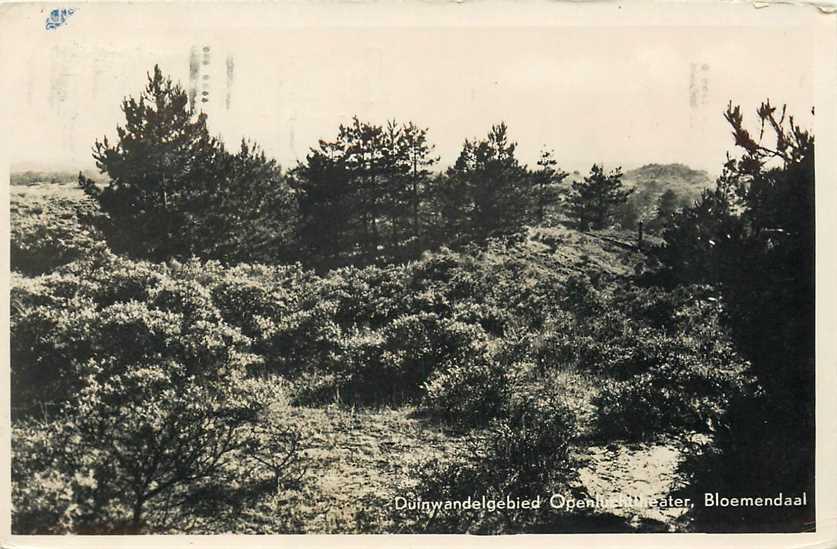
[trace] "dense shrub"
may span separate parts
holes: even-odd
[[[467,409],[466,415],[479,415],[478,410],[486,411],[500,406],[507,390],[506,376],[497,368],[492,368],[486,355],[488,337],[480,327],[442,318],[429,313],[399,317],[380,331],[356,326],[344,330],[334,325],[336,333],[315,346],[323,351],[319,361],[303,374],[294,377],[301,401],[309,402],[338,401],[358,403],[375,403],[398,404],[422,400],[428,408],[453,421],[470,421],[460,414]],[[472,389],[472,384],[487,390],[480,395],[470,395],[463,399]],[[304,341],[305,335],[299,334],[297,341]]]
[[[783,493],[787,497],[798,497],[805,491],[810,506],[817,495],[806,486],[807,478],[813,474],[813,448],[790,444],[787,439],[778,437],[776,433],[796,432],[800,427],[796,417],[769,400],[763,390],[751,390],[735,396],[730,403],[726,412],[714,426],[712,439],[694,441],[678,469],[683,487],[677,495],[688,497],[698,502],[690,515],[699,529],[714,532],[786,532],[813,531],[815,523],[810,521],[810,507],[740,507],[731,512],[730,508],[704,506],[704,492],[753,494],[764,494],[764,484],[769,483],[769,494]],[[785,466],[781,474],[776,474],[776,467]],[[809,463],[811,468],[800,467],[800,463]]]
[[[171,360],[181,364],[186,374],[200,376],[218,369],[243,367],[258,360],[249,351],[247,338],[223,321],[205,289],[194,281],[168,278],[165,274],[152,272],[149,265],[120,259],[105,252],[82,263],[24,284],[12,292],[11,332],[12,336],[12,384],[15,389],[15,408],[24,409],[38,403],[60,403],[78,394],[84,380],[81,371],[90,363],[109,364],[115,360],[127,368]]]
[[[208,281],[214,302],[227,322],[239,328],[251,339],[253,351],[264,357],[264,369],[293,377],[299,402],[334,401],[398,403],[418,400],[425,393],[424,384],[438,368],[461,365],[459,377],[472,361],[474,345],[485,345],[491,334],[501,334],[520,323],[504,305],[502,296],[485,294],[503,275],[499,268],[488,278],[467,256],[447,252],[443,256],[402,267],[341,268],[319,278],[296,267],[241,266],[224,270]],[[442,282],[439,278],[445,269],[459,282]],[[472,265],[463,270],[455,265]],[[504,285],[512,289],[511,280]],[[440,269],[435,275],[433,264]]]
[[[242,514],[260,505],[274,505],[299,487],[305,468],[302,451],[306,442],[303,426],[294,418],[281,384],[225,379],[222,393],[197,392],[195,386],[178,385],[179,392],[163,389],[159,375],[149,398],[122,398],[123,384],[118,378],[105,399],[99,397],[105,391],[85,389],[85,402],[75,411],[70,404],[61,410],[61,418],[47,422],[19,421],[13,430],[12,480],[13,530],[17,533],[97,533],[142,532],[191,533],[227,532],[238,527]],[[137,493],[141,481],[149,481],[144,495]],[[134,514],[140,509],[139,522]]]
[[[472,441],[471,448],[476,459],[482,462],[489,485],[494,485],[500,493],[521,496],[541,493],[544,487],[557,488],[556,483],[562,483],[572,476],[570,452],[571,444],[576,433],[576,418],[567,408],[559,394],[541,394],[536,398],[530,398],[514,403],[505,417],[494,419],[487,430]]]
[[[678,307],[666,330],[647,327],[616,340],[611,344],[614,350],[603,364],[611,373],[611,379],[605,383],[596,399],[600,435],[643,439],[664,432],[700,431],[708,432],[713,424],[718,422],[733,398],[742,393],[752,381],[749,364],[738,355],[720,323],[720,310],[715,303],[697,300]]]
[[[19,533],[42,533],[69,531],[81,533],[136,532],[155,527],[161,515],[172,514],[185,493],[218,474],[223,463],[242,442],[243,427],[256,419],[255,415],[266,403],[258,398],[256,388],[234,374],[199,383],[185,376],[181,366],[171,363],[134,368],[129,372],[114,372],[112,366],[90,365],[89,381],[80,392],[78,400],[62,405],[58,419],[32,431],[18,430],[23,439],[48,437],[48,450],[34,466],[29,461],[33,452],[45,450],[23,445],[13,447],[13,479],[18,497],[15,501],[15,531]],[[60,486],[63,494],[58,507],[49,502],[46,508],[40,506],[42,498],[32,498],[27,491],[42,491]],[[48,522],[57,511],[60,521]]]
[[[426,384],[425,406],[431,411],[451,424],[459,426],[471,426],[481,424],[493,417],[500,415],[504,412],[511,388],[506,373],[495,367],[485,360],[477,359],[465,363],[440,368]]]
[[[81,499],[76,494],[82,494],[97,486],[89,471],[79,470],[75,472],[61,470],[55,467],[56,456],[63,455],[62,441],[58,436],[62,430],[59,423],[38,424],[33,422],[17,423],[12,430],[12,441],[13,457],[11,465],[12,485],[12,531],[16,533],[39,533],[43,534],[66,533],[74,530],[79,517],[83,512],[76,500]]]
[[[249,352],[249,339],[223,321],[206,288],[194,280],[169,278],[165,269],[151,277],[144,266],[106,254],[16,288],[12,297],[12,378],[16,421],[13,451],[13,479],[15,486],[15,531],[20,532],[134,532],[159,527],[162,516],[173,515],[189,492],[214,479],[247,439],[248,427],[258,421],[260,412],[277,397],[264,382],[247,379],[247,372],[261,360]],[[110,273],[115,287],[108,286],[106,273]],[[91,276],[83,278],[76,274],[87,270]]]
[[[102,236],[92,224],[92,220],[100,215],[94,202],[85,198],[75,198],[70,195],[60,194],[41,196],[34,193],[12,192],[10,204],[11,236],[10,241],[11,269],[29,275],[36,275],[48,272],[55,268],[80,258],[98,248],[105,246]]]
[[[447,326],[448,342],[454,341],[458,346],[449,349],[456,351],[447,356],[436,356],[434,370],[422,387],[426,393],[423,402],[426,408],[451,424],[459,426],[468,426],[482,424],[504,412],[512,387],[512,372],[506,369],[503,364],[495,360],[485,332],[478,326],[451,321]]]
[[[417,472],[418,482],[412,493],[413,497],[426,501],[463,501],[468,498],[504,500],[508,497],[530,499],[541,496],[541,511],[504,509],[491,512],[486,510],[440,511],[421,521],[412,516],[417,531],[441,533],[511,533],[524,531],[553,522],[558,514],[549,507],[543,496],[568,489],[576,475],[577,465],[570,450],[577,432],[575,418],[562,401],[560,395],[543,393],[539,397],[516,400],[504,416],[493,419],[486,428],[473,432],[468,439],[464,453],[451,460],[424,463]]]
[[[536,253],[524,244],[490,241],[482,248],[471,246],[458,253],[445,249],[410,266],[408,288],[426,301],[429,296],[434,297],[435,312],[446,312],[455,306],[463,320],[480,323],[491,335],[502,336],[510,324],[526,326],[531,329],[539,329],[550,313],[558,308],[564,279],[558,262],[548,254]]]
[[[644,439],[656,435],[675,424],[679,424],[673,404],[680,398],[669,389],[658,385],[651,374],[646,373],[623,381],[606,380],[595,400],[597,411],[597,421],[598,433],[607,437]]]
[[[382,345],[382,335],[378,332],[366,329],[357,329],[339,335],[329,342],[333,348],[317,368],[299,378],[306,378],[312,374],[318,392],[323,396],[331,394],[334,401],[364,404],[376,402],[399,403],[395,391],[402,388],[398,385],[399,375],[381,361]],[[318,394],[309,392],[307,401],[324,400],[315,398]]]
[[[297,264],[282,266],[273,266],[241,264],[234,267],[221,269],[202,282],[211,289],[214,305],[219,309],[225,321],[237,327],[250,337],[263,340],[263,319],[277,319],[287,315],[301,308],[303,300],[310,295],[317,279],[313,274],[304,270]],[[184,264],[177,272],[178,275],[193,277],[201,275],[196,270],[205,271],[206,265],[201,262]]]
[[[302,308],[282,317],[261,319],[262,334],[260,339],[271,366],[277,371],[293,377],[310,374],[317,371],[326,372],[334,369],[333,364],[340,352],[340,342],[344,335],[344,330],[334,319],[338,304],[330,301],[320,301],[312,304],[307,308]]]
[[[317,289],[318,298],[330,300],[338,304],[334,319],[344,326],[357,325],[374,329],[381,328],[399,316],[414,312],[411,294],[406,291],[404,278],[407,269],[402,266],[390,266],[385,268],[371,266],[363,268],[343,268],[332,271],[323,277]]]
[[[726,433],[718,438],[718,456],[709,454],[703,465],[695,464],[697,489],[708,492],[728,488],[728,493],[749,494],[808,492],[808,506],[782,509],[781,516],[750,507],[729,508],[725,518],[711,511],[697,513],[700,528],[745,531],[784,529],[790,531],[813,529],[816,518],[814,505],[815,377],[815,235],[815,135],[796,124],[798,118],[766,101],[756,111],[755,125],[763,130],[751,133],[741,108],[730,103],[724,113],[741,154],[730,155],[714,188],[704,191],[692,207],[682,209],[670,218],[664,233],[665,244],[652,251],[661,267],[648,275],[650,280],[667,288],[692,282],[712,284],[728,305],[724,319],[740,352],[750,363],[762,390],[758,398],[737,399],[724,421]]]
[[[628,287],[620,290],[600,290],[575,278],[563,290],[562,309],[552,314],[541,331],[529,335],[529,357],[541,374],[557,371],[588,372],[601,379],[600,390],[593,402],[597,409],[600,434],[609,437],[644,438],[668,431],[687,429],[706,431],[710,422],[717,421],[732,398],[741,392],[751,380],[749,365],[738,355],[723,323],[723,304],[711,295],[710,289],[700,286],[682,288],[675,292]]]
[[[298,481],[304,463],[297,454],[303,439],[284,421],[293,408],[264,413],[270,403],[378,405],[414,404],[470,440],[468,459],[455,465],[431,464],[418,475],[422,495],[540,494],[544,485],[562,487],[575,467],[566,453],[580,425],[583,434],[637,439],[680,430],[709,430],[746,382],[746,369],[719,323],[724,307],[703,287],[668,293],[651,289],[617,290],[602,277],[561,278],[556,263],[517,244],[493,243],[484,250],[443,251],[402,267],[344,268],[319,276],[298,266],[227,265],[196,259],[159,264],[131,261],[102,250],[36,279],[15,278],[12,293],[12,372],[15,424],[15,526],[18,531],[187,531],[192,527],[171,525],[176,516],[206,531],[224,531],[240,513],[252,513],[256,532],[270,500],[279,506],[281,489]],[[416,528],[431,531],[552,531],[556,515],[462,514]],[[159,461],[158,477],[138,491],[148,473],[129,465]],[[289,380],[280,392],[264,392],[276,374]],[[201,466],[190,473],[177,456]]]
[[[412,399],[421,394],[424,383],[437,371],[449,365],[468,365],[474,356],[484,352],[487,336],[478,326],[441,318],[428,312],[423,314],[402,316],[383,329],[383,340],[384,351],[382,359],[398,376],[400,384]]]

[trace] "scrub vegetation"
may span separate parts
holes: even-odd
[[[247,140],[232,152],[206,129],[206,117],[191,110],[186,92],[155,68],[140,96],[126,98],[116,140],[97,141],[93,149],[101,176],[12,182],[11,334],[13,530],[18,533],[520,532],[803,529],[813,515],[813,505],[775,516],[763,510],[693,508],[664,524],[599,510],[424,511],[398,508],[394,500],[547,498],[554,493],[592,497],[590,458],[648,452],[656,444],[681,457],[672,488],[698,502],[703,491],[762,494],[807,492],[813,502],[813,138],[768,102],[759,107],[760,140],[751,136],[738,106],[725,112],[741,156],[731,157],[714,186],[684,166],[647,166],[631,185],[619,171],[596,166],[578,179],[560,169],[551,150],[531,169],[518,161],[510,127],[497,122],[483,138],[466,139],[454,165],[441,169],[427,130],[412,122],[377,125],[356,119],[319,144],[296,166],[284,170]],[[672,186],[647,174],[686,173]],[[641,242],[634,224],[646,222]]]

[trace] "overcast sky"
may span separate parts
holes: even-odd
[[[20,167],[49,164],[77,168],[93,167],[89,151],[96,137],[114,136],[122,97],[139,93],[154,63],[188,88],[196,81],[199,99],[206,90],[208,102],[197,102],[208,114],[211,131],[233,145],[244,136],[254,139],[285,166],[293,166],[319,138],[332,138],[338,125],[354,116],[381,124],[390,117],[427,127],[445,166],[454,160],[464,138],[485,135],[492,123],[506,120],[524,161],[533,164],[542,145],[554,148],[562,168],[587,170],[593,161],[630,168],[647,163],[681,162],[716,174],[732,141],[722,113],[729,99],[741,104],[749,116],[764,97],[787,103],[803,123],[809,123],[813,97],[812,34],[803,28],[751,26],[591,26],[596,21],[579,18],[579,26],[555,26],[547,19],[530,18],[528,27],[511,18],[509,26],[456,24],[432,25],[433,18],[411,27],[403,18],[398,26],[330,27],[315,22],[283,26],[275,12],[255,7],[213,14],[211,26],[204,20],[214,7],[195,4],[197,13],[179,9],[135,16],[138,6],[121,6],[119,11],[83,3],[61,28],[39,32],[14,55],[13,66],[18,72],[12,92],[10,161]],[[30,10],[31,25],[42,25],[47,11]],[[197,79],[190,78],[190,61],[198,64]],[[354,20],[364,20],[360,10]]]

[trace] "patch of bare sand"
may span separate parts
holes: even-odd
[[[682,446],[675,441],[662,441],[653,443],[613,443],[605,445],[593,445],[581,450],[582,458],[586,463],[579,471],[579,480],[591,498],[598,498],[610,502],[619,502],[619,505],[600,510],[624,518],[628,524],[636,528],[650,527],[656,530],[677,531],[682,529],[688,507],[684,505],[667,507],[651,505],[651,502],[667,499],[672,491],[678,487],[676,471],[683,457]]]

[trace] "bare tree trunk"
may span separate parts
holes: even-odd
[[[140,498],[135,502],[129,529],[131,534],[140,534],[142,529],[142,513],[144,504],[144,500]]]

